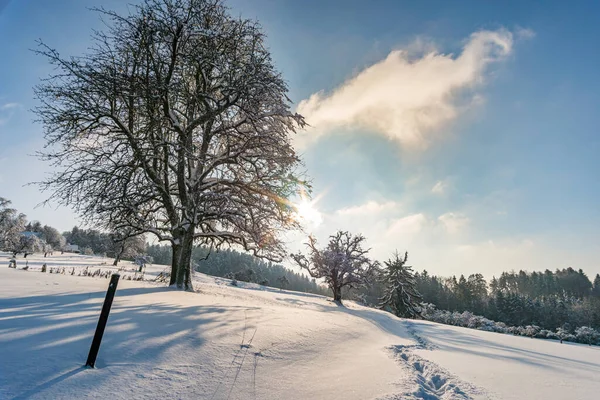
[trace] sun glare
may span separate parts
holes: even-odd
[[[315,227],[319,225],[322,221],[322,215],[315,207],[317,200],[310,201],[310,200],[306,198],[302,198],[300,202],[295,204],[296,212],[295,214],[298,221],[305,224]]]

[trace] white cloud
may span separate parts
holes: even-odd
[[[394,220],[390,226],[387,232],[388,236],[397,235],[402,235],[415,234],[421,232],[428,222],[427,217],[422,213],[417,213],[404,217]]]
[[[528,270],[542,270],[546,268],[552,269],[561,267],[562,263],[560,259],[554,256],[554,249],[544,246],[544,248],[539,247],[532,238],[519,238],[506,237],[491,239],[460,245],[455,247],[455,251],[448,254],[448,258],[452,258],[456,265],[467,264],[472,264],[471,270],[474,270],[475,265],[479,265],[482,271],[487,272],[486,274],[490,279],[492,274],[497,275],[503,271],[517,270],[521,269]]]
[[[533,30],[526,28],[525,28],[520,27],[515,30],[515,35],[520,39],[530,39],[534,38],[536,34]]]
[[[19,104],[17,103],[7,103],[0,106],[0,110],[6,110],[13,109],[19,107]]]
[[[454,212],[448,212],[438,217],[438,220],[442,225],[447,232],[451,234],[455,234],[460,232],[466,227],[467,227],[470,221],[469,218],[462,214],[452,213]]]
[[[314,129],[299,135],[299,144],[335,128],[358,128],[382,134],[397,140],[404,145],[422,147],[428,143],[430,134],[458,116],[462,110],[461,104],[472,107],[481,102],[481,96],[471,91],[470,98],[464,103],[458,103],[466,89],[472,89],[483,82],[486,68],[489,64],[502,60],[512,51],[513,35],[506,30],[477,32],[471,35],[460,55],[443,54],[430,50],[417,59],[411,59],[409,50],[394,50],[383,60],[365,69],[330,93],[318,92],[299,103],[298,112],[305,116],[307,121]]]
[[[398,209],[399,203],[393,201],[389,201],[381,203],[374,201],[367,201],[369,202],[360,205],[344,208],[336,211],[336,214],[349,216],[356,215],[365,215],[376,214],[388,211],[392,211]]]
[[[12,102],[14,103],[7,103],[0,105],[0,125],[2,125],[8,122],[13,115],[15,110],[21,106],[20,104],[16,103]]]
[[[442,195],[446,193],[447,190],[449,185],[448,182],[443,181],[439,181],[432,187],[431,192],[438,195]]]

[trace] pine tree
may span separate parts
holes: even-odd
[[[278,284],[279,284],[281,289],[286,289],[289,284],[289,281],[285,275],[281,275],[277,280]]]
[[[422,298],[416,287],[416,283],[411,266],[407,266],[406,263],[408,254],[406,252],[402,259],[396,251],[394,258],[384,262],[387,268],[382,271],[382,282],[384,285],[384,294],[380,301],[380,308],[389,309],[396,315],[400,317],[415,318],[420,315],[419,304]]]
[[[596,297],[600,297],[600,274],[597,274],[594,280],[593,284],[592,295]]]

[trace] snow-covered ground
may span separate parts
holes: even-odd
[[[250,284],[232,288],[228,280],[197,274],[195,281],[196,293],[178,292],[158,283],[121,280],[117,292],[95,369],[83,368],[108,283],[106,279],[78,276],[81,269],[111,271],[111,259],[56,254],[48,258],[29,256],[29,271],[21,270],[25,263],[19,258],[19,269],[9,269],[7,254],[0,254],[0,399],[76,399],[87,398],[134,399],[138,398],[223,399],[595,399],[600,391],[600,349],[593,347],[484,332],[420,321],[401,320],[389,314],[348,302],[342,308],[322,296],[272,289]],[[40,273],[43,262],[54,269],[65,267],[65,274]],[[145,277],[153,277],[163,270],[165,266],[150,266]],[[135,276],[135,266],[125,263],[126,269],[122,276]]]

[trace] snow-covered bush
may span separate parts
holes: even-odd
[[[516,335],[520,334],[519,333],[519,327],[510,326],[506,328],[506,333]]]
[[[590,345],[597,344],[600,340],[600,333],[594,329],[586,326],[582,326],[575,330],[575,336],[577,341],[581,343],[585,343]]]
[[[458,324],[456,325],[472,328],[477,328],[476,324],[477,322],[474,315],[470,312],[468,311],[464,311],[459,317]]]
[[[575,330],[575,334],[571,334],[567,328],[558,328],[556,332],[544,329],[536,325],[518,326],[508,326],[504,323],[494,321],[467,311],[461,313],[457,312],[450,312],[446,310],[438,310],[435,305],[428,303],[422,303],[420,307],[422,311],[421,316],[427,320],[444,324],[470,328],[485,331],[525,336],[535,338],[560,340],[590,344],[600,344],[600,333],[592,328],[583,326]]]
[[[559,339],[560,340],[564,340],[567,335],[569,335],[569,333],[565,328],[561,327],[560,327],[556,329],[556,334]]]
[[[494,332],[499,332],[498,328],[496,325],[495,321],[490,320],[484,317],[482,317],[480,321],[480,325],[477,329],[485,331]]]
[[[425,319],[429,319],[439,312],[434,304],[430,303],[422,303],[420,304],[421,312],[421,316]]]
[[[507,325],[503,322],[494,322],[494,327],[496,332],[503,333],[507,333],[507,329],[508,329]]]
[[[550,339],[554,338],[551,336],[556,336],[556,334],[554,334],[554,332],[544,329],[542,329],[534,335],[535,338]]]
[[[526,327],[522,329],[520,333],[521,333],[522,336],[535,337],[536,334],[542,329],[538,326],[534,325],[527,325]]]
[[[577,338],[576,336],[572,334],[569,334],[562,340],[572,342],[577,342]]]

